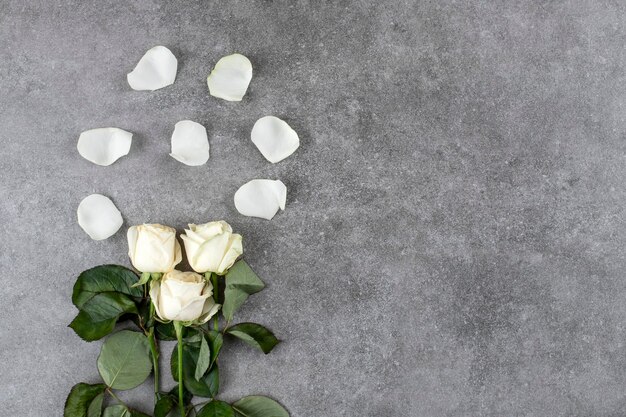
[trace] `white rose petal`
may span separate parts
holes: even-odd
[[[163,46],[155,46],[144,54],[132,72],[126,75],[128,82],[131,88],[135,90],[148,90],[153,91],[165,87],[174,83],[177,71],[177,59],[169,49]]]
[[[94,240],[102,240],[111,236],[117,232],[122,225],[123,220],[120,212],[114,204],[108,197],[98,194],[92,194],[82,200],[78,207],[77,212],[78,222],[81,228]]]
[[[171,151],[170,156],[183,163],[190,166],[197,166],[205,164],[209,158],[209,144],[206,129],[201,124],[188,120],[184,120],[177,123],[171,139]]]
[[[132,138],[132,133],[123,130],[118,128],[98,128],[82,132],[78,141],[77,148],[80,155],[84,158],[98,165],[105,166],[110,165],[123,156],[128,154],[131,146]]]
[[[224,57],[219,60],[210,74],[207,79],[208,87],[211,95],[229,101],[241,101],[246,92],[252,77],[252,65],[248,58],[240,54],[233,54]]]
[[[251,134],[252,141],[267,160],[273,163],[276,163],[290,156],[299,146],[299,138],[297,134],[285,121],[273,116],[267,116],[258,120],[253,127]]]
[[[239,213],[246,216],[257,217],[271,220],[277,212],[279,208],[285,210],[287,188],[280,180],[256,179],[250,181],[239,188],[235,194],[234,199],[235,206]]]

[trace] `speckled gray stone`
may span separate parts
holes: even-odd
[[[3,416],[40,417],[60,416],[69,387],[80,381],[97,382],[96,359],[101,342],[84,343],[66,326],[77,312],[69,301],[73,282],[81,270],[103,263],[127,263],[125,227],[142,222],[160,222],[182,229],[186,223],[226,218],[243,235],[247,260],[267,283],[267,289],[249,300],[237,317],[266,324],[284,341],[267,357],[233,341],[221,359],[223,398],[230,401],[248,394],[269,394],[282,402],[294,417],[545,416],[621,416],[626,414],[626,187],[626,3],[618,0],[346,1],[39,1],[5,0],[0,3],[0,224],[1,228],[0,401]],[[280,178],[289,188],[287,208],[271,221],[242,217],[231,200],[237,188],[252,178]],[[237,104],[209,97],[205,78],[218,58],[234,52],[246,54],[254,65],[254,76],[245,99]],[[132,92],[125,77],[148,48],[160,44],[169,47],[180,60],[176,84],[155,92]],[[135,133],[130,154],[109,167],[96,166],[78,156],[75,143],[83,129],[117,126]],[[301,136],[301,148],[276,166],[265,161],[248,136],[257,118],[271,114],[286,120]],[[94,242],[77,226],[75,210],[82,198],[93,192],[108,195],[123,212],[126,226],[109,240]],[[204,167],[187,167],[168,156],[170,136],[176,121],[189,118],[208,127],[212,157]],[[151,411],[150,381],[123,397],[144,411]]]

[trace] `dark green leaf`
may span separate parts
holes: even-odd
[[[183,335],[184,343],[186,344],[190,344],[199,349],[200,348],[200,344],[203,337],[203,333],[192,328],[187,327],[187,332]]]
[[[250,295],[260,291],[264,288],[264,284],[244,260],[238,260],[228,272],[225,279],[224,302],[222,308],[222,313],[228,322],[232,321],[234,313],[245,301]]]
[[[157,322],[155,325],[156,334],[159,340],[170,341],[177,340],[177,339],[174,327],[173,322],[165,323]],[[185,328],[183,328],[183,337],[185,334]]]
[[[102,413],[102,408],[104,397],[104,393],[100,393],[97,397],[96,396],[89,406],[87,414],[87,417],[100,417]]]
[[[119,293],[111,292],[97,294],[83,304],[79,313],[69,326],[82,338],[87,341],[97,340],[109,334],[114,328],[117,321],[123,314],[132,313],[137,313],[137,308],[134,302],[127,296]]]
[[[204,337],[201,337],[200,347],[196,366],[194,375],[196,380],[200,380],[200,379],[205,373],[208,369],[211,361],[211,355],[208,343]]]
[[[289,417],[289,413],[277,402],[267,397],[261,396],[247,396],[232,404],[232,406],[237,413],[237,417],[243,416],[244,417]]]
[[[92,403],[99,401],[101,406],[102,397],[98,398],[105,391],[106,387],[104,384],[96,384],[92,385],[83,383],[80,383],[73,386],[66,400],[64,410],[64,417],[89,417],[88,413]]]
[[[165,395],[160,398],[155,405],[154,412],[154,417],[166,417],[172,409],[176,407],[177,403],[176,399],[169,395]]]
[[[203,395],[206,397],[211,396],[209,397],[213,398],[218,394],[219,390],[219,369],[216,363],[204,377],[203,381],[208,387],[208,395]],[[194,394],[200,396],[202,394]]]
[[[152,368],[152,364],[149,351],[149,343],[147,339],[143,334],[127,330],[123,330],[109,337],[104,343],[97,361],[98,370],[105,383],[112,388],[122,390],[132,389],[141,384],[149,375]]]
[[[171,417],[177,413],[178,405],[178,384],[167,393],[160,393],[160,397],[155,405],[154,412],[154,417]],[[183,401],[186,406],[190,405],[193,395],[183,388]]]
[[[155,322],[154,318],[150,316],[151,306],[151,301],[148,299],[144,299],[136,303],[138,312],[136,315],[132,315],[131,320],[140,328],[147,329],[153,326]]]
[[[198,413],[196,417],[234,417],[235,415],[234,409],[227,403],[222,401],[214,400],[204,406]]]
[[[266,354],[270,352],[280,341],[266,328],[256,323],[241,323],[229,328],[226,332],[242,340],[248,344],[261,350]]]
[[[118,292],[135,298],[139,298],[143,297],[143,288],[134,288],[131,286],[138,281],[137,275],[129,269],[118,265],[102,265],[85,271],[79,275],[73,289],[72,301],[79,309],[90,299],[99,293],[108,292]]]
[[[220,332],[213,330],[207,331],[207,335],[211,354],[211,361],[209,367],[211,367],[215,362],[218,356],[222,346],[223,342],[223,337]]]
[[[190,404],[192,399],[193,399],[193,395],[188,391],[184,388],[183,389],[183,401],[185,405],[186,405]],[[169,391],[169,395],[171,396],[175,399],[176,405],[178,402],[178,385],[176,385]]]
[[[103,417],[131,417],[131,414],[129,410],[126,406],[119,404],[115,405],[112,405],[107,407],[104,411]]]
[[[166,323],[156,322],[155,326],[156,334],[159,340],[169,341],[173,341],[177,340],[177,339],[173,323],[173,321]],[[182,332],[183,338],[188,338],[191,328],[187,327],[183,327]]]
[[[138,410],[130,409],[131,415],[131,417],[151,417],[149,415],[139,411]]]
[[[172,377],[175,382],[179,382],[178,367],[178,344],[176,344],[173,349],[171,353],[170,362],[170,369]],[[183,345],[183,373],[185,367],[189,367],[189,361],[192,359],[189,359],[185,356],[189,356],[187,352],[188,346]],[[194,367],[195,369],[195,362]]]
[[[136,410],[127,408],[126,406],[119,404],[110,406],[105,409],[103,417],[151,417],[146,414]]]
[[[218,394],[219,386],[219,373],[217,364],[213,365],[209,372],[205,374],[198,380],[195,379],[195,371],[197,364],[200,347],[185,343],[183,346],[183,378],[185,388],[193,395],[204,397],[213,397]],[[172,375],[175,381],[178,382],[178,363],[177,346],[172,352],[170,364]]]

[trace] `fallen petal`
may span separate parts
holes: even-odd
[[[287,188],[280,180],[258,179],[254,179],[240,187],[235,194],[234,199],[235,206],[239,213],[246,216],[257,217],[271,220],[279,209],[284,210],[285,208]]]
[[[267,160],[273,163],[276,163],[290,156],[299,146],[299,138],[297,134],[285,121],[273,116],[267,116],[257,120],[253,128],[251,134],[252,141]]]
[[[183,163],[190,166],[197,166],[205,164],[209,158],[209,145],[207,133],[205,127],[198,123],[188,120],[177,122],[171,139],[171,151],[170,156]]]
[[[78,222],[81,228],[94,240],[102,240],[111,236],[117,232],[122,225],[123,220],[120,212],[114,204],[108,197],[98,194],[92,194],[82,200],[78,207],[77,212]]]
[[[174,83],[177,71],[177,59],[169,49],[163,46],[155,46],[146,52],[131,73],[127,74],[128,83],[133,90],[148,90],[153,91],[165,87]]]
[[[98,128],[82,132],[78,141],[77,148],[80,155],[84,158],[98,165],[107,166],[113,163],[121,157],[128,154],[131,146],[132,138],[132,133],[123,130],[118,128]]]
[[[208,87],[211,95],[229,101],[241,101],[246,92],[252,77],[252,65],[248,58],[240,54],[233,54],[224,57],[219,60],[210,74],[207,79]]]

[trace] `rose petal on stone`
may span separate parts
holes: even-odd
[[[123,130],[118,128],[98,128],[82,132],[78,140],[77,148],[80,155],[84,158],[98,165],[105,166],[110,165],[123,156],[128,154],[131,146],[132,138],[132,133]]]
[[[135,90],[146,90],[153,91],[165,87],[174,83],[177,71],[177,59],[169,49],[163,46],[155,46],[146,52],[136,65],[133,71],[127,74],[127,79],[131,88]]]
[[[209,145],[207,133],[205,127],[198,123],[188,120],[184,120],[176,123],[171,140],[171,156],[178,161],[190,166],[197,166],[205,164],[209,158]]]
[[[122,225],[123,220],[120,212],[114,204],[108,197],[98,194],[92,194],[82,200],[78,207],[77,212],[78,222],[81,228],[94,240],[102,240],[111,236],[117,232]]]
[[[251,139],[265,158],[272,163],[276,163],[290,156],[299,146],[299,138],[297,134],[285,121],[273,116],[264,116],[255,123],[251,132]]]
[[[252,65],[249,59],[240,54],[233,54],[224,57],[219,60],[210,74],[207,79],[208,87],[211,95],[229,101],[241,101],[246,92],[252,77]]]
[[[268,220],[272,219],[279,209],[285,210],[287,188],[280,180],[258,179],[254,179],[240,187],[235,194],[234,199],[235,206],[239,213],[246,216],[263,218]]]

